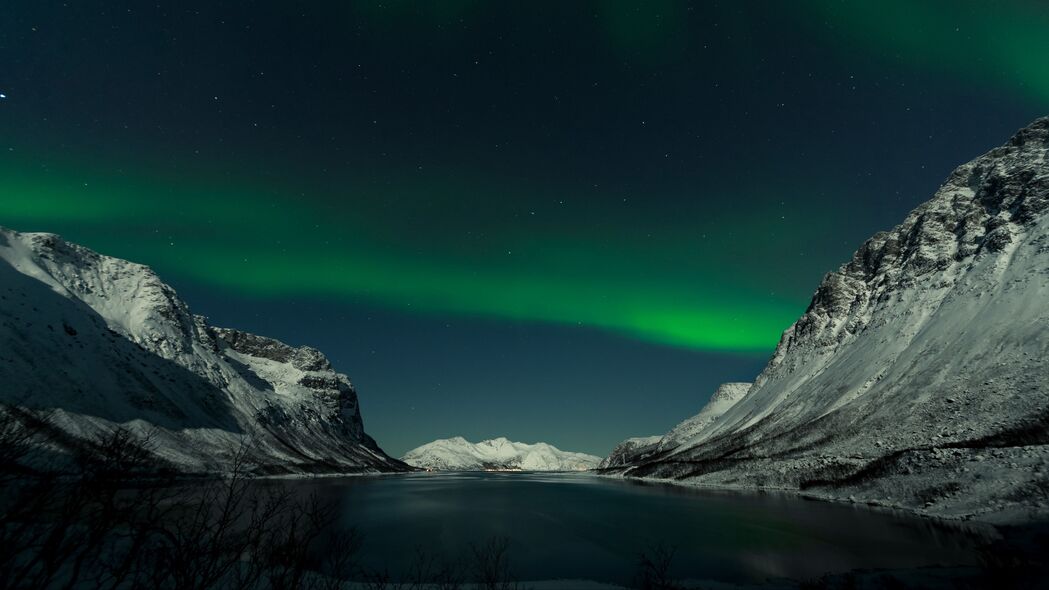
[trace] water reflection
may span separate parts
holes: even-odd
[[[405,570],[416,545],[451,561],[469,552],[470,545],[498,535],[510,538],[513,571],[521,580],[586,579],[626,584],[635,573],[638,554],[659,543],[677,548],[673,571],[675,577],[733,582],[761,581],[771,577],[811,578],[822,574],[861,568],[885,568],[977,564],[975,549],[991,531],[854,506],[824,503],[782,494],[733,493],[594,477],[582,474],[498,473],[426,473],[395,476],[339,478],[291,481],[296,493],[313,494],[338,505],[338,527],[356,527],[365,537],[362,559],[370,568],[388,568],[393,575]]]

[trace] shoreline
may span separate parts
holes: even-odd
[[[595,477],[642,483],[657,484],[689,489],[748,494],[776,494],[787,495],[803,499],[842,505],[859,506],[872,511],[887,513],[900,513],[913,517],[918,517],[957,527],[963,526],[981,529],[1000,539],[1004,537],[1001,532],[1001,528],[1019,527],[1041,524],[1038,520],[995,522],[979,519],[969,515],[959,516],[931,514],[912,507],[878,502],[852,500],[840,497],[816,494],[802,490],[783,487],[730,485],[678,480],[665,478],[636,477],[619,474],[592,473]]]
[[[976,514],[935,514],[913,506],[877,500],[863,500],[785,487],[722,484],[666,478],[640,477],[590,471],[497,471],[510,474],[582,475],[641,484],[655,484],[687,489],[744,494],[780,494],[808,500],[861,507],[878,512],[893,513],[926,519],[956,527],[961,526],[980,530],[997,538],[1002,538],[1002,529],[1025,528],[1049,523],[1049,515],[1026,517],[1009,510]],[[341,472],[311,472],[249,475],[250,480],[303,480],[398,476],[428,474],[453,474],[492,473],[486,470],[466,471],[461,470],[431,471],[421,470],[407,471]],[[226,479],[230,474],[218,473],[187,473],[178,475],[175,480],[191,481],[205,479]]]

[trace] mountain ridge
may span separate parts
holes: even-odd
[[[824,276],[805,313],[783,335],[769,362],[748,392],[683,446],[664,449],[618,471],[629,476],[667,478],[700,485],[793,489],[823,497],[903,507],[939,516],[1010,520],[1049,508],[1048,488],[1049,336],[1049,118],[1041,118],[1018,132],[1005,144],[957,168],[929,200],[915,208],[902,223],[867,240],[846,264]]]
[[[385,455],[363,429],[355,390],[346,375],[336,372],[322,353],[308,347],[293,347],[268,338],[210,325],[205,317],[192,314],[184,301],[147,266],[106,256],[47,233],[20,233],[0,226],[0,377],[5,384],[0,403],[53,412],[54,423],[64,432],[87,439],[119,426],[144,435],[148,432],[158,457],[185,471],[223,471],[241,447],[249,446],[249,459],[263,472],[403,471],[410,468]]]
[[[445,471],[496,470],[553,471],[577,471],[591,469],[598,465],[602,458],[582,453],[563,451],[552,445],[541,442],[531,444],[514,442],[502,437],[472,443],[460,436],[436,440],[411,450],[400,459],[409,465],[429,470]]]

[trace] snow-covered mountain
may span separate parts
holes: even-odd
[[[646,437],[629,438],[618,444],[598,467],[603,469],[638,464],[655,455],[681,448],[686,448],[706,429],[748,392],[752,384],[734,382],[720,385],[697,415],[684,420],[666,434]]]
[[[629,438],[619,443],[606,458],[602,459],[597,468],[603,469],[626,466],[638,463],[657,452],[659,443],[664,436],[657,435],[653,436]]]
[[[578,471],[596,468],[602,459],[589,454],[562,451],[551,445],[542,442],[533,444],[513,442],[502,437],[473,444],[460,436],[448,439],[439,439],[414,449],[405,454],[401,460],[410,465],[424,469],[444,471],[499,470],[548,471]]]
[[[687,419],[676,426],[661,438],[657,446],[659,451],[671,450],[691,444],[707,429],[711,427],[718,419],[747,393],[753,384],[733,382],[720,385],[697,415]]]
[[[910,507],[941,515],[1008,518],[1049,507],[1049,270],[1049,118],[1042,118],[1017,133],[1008,143],[956,169],[931,199],[914,210],[898,227],[870,238],[845,265],[823,278],[806,313],[785,332],[771,360],[750,389],[715,420],[704,422],[696,417],[681,445],[672,445],[624,470],[627,475],[684,479],[697,483],[803,489],[815,495]]]
[[[146,266],[102,255],[47,233],[20,233],[0,227],[0,399],[0,403],[53,411],[53,420],[64,432],[84,438],[119,425],[150,434],[158,455],[186,471],[222,470],[238,448],[249,448],[250,461],[265,471],[380,471],[408,469],[403,464],[386,456],[364,431],[355,390],[346,376],[336,372],[321,352],[308,347],[293,347],[271,339],[209,325],[204,317],[191,314],[185,303]]]

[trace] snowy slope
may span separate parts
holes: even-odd
[[[55,420],[67,432],[85,437],[119,424],[152,433],[158,454],[183,469],[196,471],[223,470],[233,449],[250,444],[253,462],[266,471],[344,471],[405,469],[400,463],[387,457],[363,431],[356,393],[346,376],[335,372],[323,355],[308,347],[294,348],[270,339],[210,326],[203,317],[191,314],[184,302],[146,266],[98,254],[49,234],[0,231],[0,402],[55,411]]]
[[[658,451],[658,445],[664,436],[656,435],[654,436],[628,438],[617,445],[606,458],[601,461],[597,468],[604,469],[625,466],[641,462],[649,456]]]
[[[700,438],[702,433],[713,425],[718,419],[747,393],[753,384],[733,382],[720,385],[706,404],[697,415],[687,419],[676,426],[661,438],[657,445],[658,451],[666,451],[689,445]]]
[[[411,450],[402,457],[402,461],[416,467],[432,470],[447,470],[462,471],[492,469],[516,469],[528,471],[577,471],[591,469],[598,465],[602,458],[587,454],[562,451],[551,445],[544,443],[531,444],[512,442],[502,437],[473,444],[460,436],[448,439],[440,439]]]
[[[1045,443],[1049,442],[1049,261],[1049,118],[1043,118],[1017,133],[1010,142],[956,169],[932,199],[911,212],[901,225],[868,239],[847,264],[824,277],[806,313],[785,332],[770,362],[746,394],[715,421],[698,430],[684,446],[662,452],[626,472],[630,475],[680,478],[699,483],[802,488],[814,494],[905,506],[945,515],[998,514],[1049,507]]]
[[[700,438],[700,433],[711,426],[716,420],[745,395],[752,385],[751,383],[726,383],[719,386],[698,414],[681,422],[665,435],[630,438],[618,444],[598,467],[603,469],[626,466],[642,462],[658,453],[664,453],[678,449],[688,448],[691,442]]]

